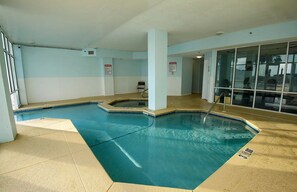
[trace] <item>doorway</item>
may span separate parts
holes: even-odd
[[[199,94],[201,97],[202,91],[203,78],[204,62],[204,57],[200,58],[194,58],[193,61],[192,79],[192,93],[197,94]]]

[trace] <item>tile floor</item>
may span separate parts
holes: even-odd
[[[64,119],[46,119],[25,121],[17,124],[18,134],[15,141],[7,143],[0,144],[0,191],[47,191],[52,192],[56,191],[67,192],[83,191],[114,192],[153,192],[182,192],[187,190],[119,183],[112,181],[90,150],[71,122]],[[297,191],[297,116],[281,114],[228,106],[226,113],[221,112],[223,107],[219,105],[214,108],[214,112],[244,119],[259,128],[261,132],[250,141],[245,147],[252,148],[255,152],[249,159],[245,160],[239,158],[237,153],[224,165],[193,191],[198,192],[243,191],[284,191],[293,192]],[[156,111],[156,114],[180,109],[185,110],[206,110],[211,106],[205,101],[200,99],[199,95],[177,97],[168,97],[168,109]],[[97,97],[55,102],[32,104],[21,109],[28,109],[93,101],[100,102],[123,98],[138,98],[141,94],[127,94],[108,97]]]

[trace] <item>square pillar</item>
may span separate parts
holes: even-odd
[[[167,56],[168,36],[167,32],[159,30],[153,29],[148,32],[148,92],[149,104],[148,108],[151,110],[157,110],[167,108]]]

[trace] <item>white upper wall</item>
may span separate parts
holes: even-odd
[[[72,50],[29,47],[23,46],[21,47],[22,53],[22,58],[24,73],[24,78],[26,87],[27,99],[29,103],[52,101],[94,96],[102,95],[102,89],[101,85],[102,77],[102,69],[100,72],[100,66],[97,57],[82,57],[80,51]]]
[[[297,39],[297,20],[289,22],[263,26],[225,34],[219,36],[215,36],[201,39],[183,43],[171,46],[168,49],[168,54],[171,55],[187,53],[192,52],[215,49],[220,49],[228,47],[243,46],[254,44],[259,44],[278,41],[284,41],[292,39]]]

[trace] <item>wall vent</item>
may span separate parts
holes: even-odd
[[[92,48],[86,48],[82,49],[82,56],[96,56],[96,49]]]

